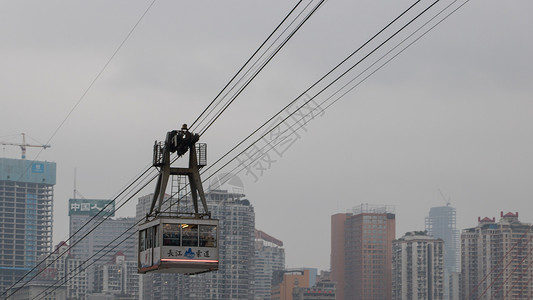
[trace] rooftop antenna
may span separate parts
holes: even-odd
[[[77,196],[80,196],[82,200],[83,199],[87,199],[77,190],[77,185],[76,180],[77,176],[77,168],[74,168],[74,180],[73,195],[73,199],[76,199]]]
[[[76,199],[76,166],[74,169],[74,176],[73,191],[73,199]]]
[[[446,204],[446,206],[450,206],[451,204],[451,197],[446,198],[444,194],[442,192],[440,188],[438,190],[441,196],[445,202]]]

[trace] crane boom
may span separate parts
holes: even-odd
[[[25,133],[22,133],[22,143],[14,143],[4,142],[0,142],[0,145],[6,145],[15,146],[19,146],[21,149],[22,153],[21,157],[22,159],[26,159],[26,147],[39,147],[44,149],[49,148],[52,146],[50,145],[39,145],[27,144],[26,141],[25,137]]]

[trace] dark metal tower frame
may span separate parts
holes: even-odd
[[[206,165],[206,155],[207,145],[202,143],[196,143],[199,139],[199,135],[190,133],[185,124],[180,131],[175,130],[168,132],[164,143],[155,141],[154,148],[153,166],[159,168],[159,174],[151,204],[150,209],[146,217],[146,222],[152,217],[157,217],[161,212],[162,205],[165,200],[165,193],[169,180],[170,176],[187,176],[189,182],[191,195],[194,208],[194,218],[200,219],[205,217],[212,218],[208,208],[199,172],[200,169]],[[179,157],[188,152],[189,156],[188,167],[172,167],[171,154],[176,152]],[[204,213],[199,212],[198,198],[200,199]],[[179,217],[180,212],[176,212],[176,217]],[[154,209],[157,202],[157,210]]]

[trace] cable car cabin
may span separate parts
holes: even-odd
[[[212,219],[178,218],[164,217],[160,217],[139,226],[139,253],[138,257],[139,273],[153,272],[195,274],[205,272],[218,270],[219,259],[218,258],[218,220]]]

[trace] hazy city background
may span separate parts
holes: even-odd
[[[310,266],[328,270],[330,257],[330,216],[364,202],[396,206],[396,238],[411,230],[422,230],[430,207],[445,205],[439,189],[457,210],[457,229],[476,226],[478,216],[496,217],[500,211],[521,211],[520,221],[531,222],[533,165],[532,114],[532,52],[533,2],[522,0],[506,3],[491,1],[470,1],[438,27],[307,126],[301,137],[258,178],[238,173],[256,215],[256,226],[285,242],[286,264],[292,267]],[[53,145],[35,157],[38,150],[28,150],[28,158],[57,162],[57,176],[54,199],[54,245],[68,236],[67,201],[73,196],[74,168],[77,172],[77,190],[87,198],[109,199],[151,162],[153,140],[163,140],[165,132],[192,121],[296,3],[283,1],[156,2],[115,58],[59,130],[55,132],[148,5],[148,1],[70,1],[11,1],[0,4],[0,31],[2,60],[0,98],[0,135],[18,143],[21,131],[39,142]],[[300,93],[412,3],[404,0],[391,2],[369,1],[328,1],[260,75],[201,140],[209,145],[209,163],[216,159]],[[18,147],[0,147],[1,157],[19,158]],[[136,215],[134,201],[116,214],[123,217]]]

